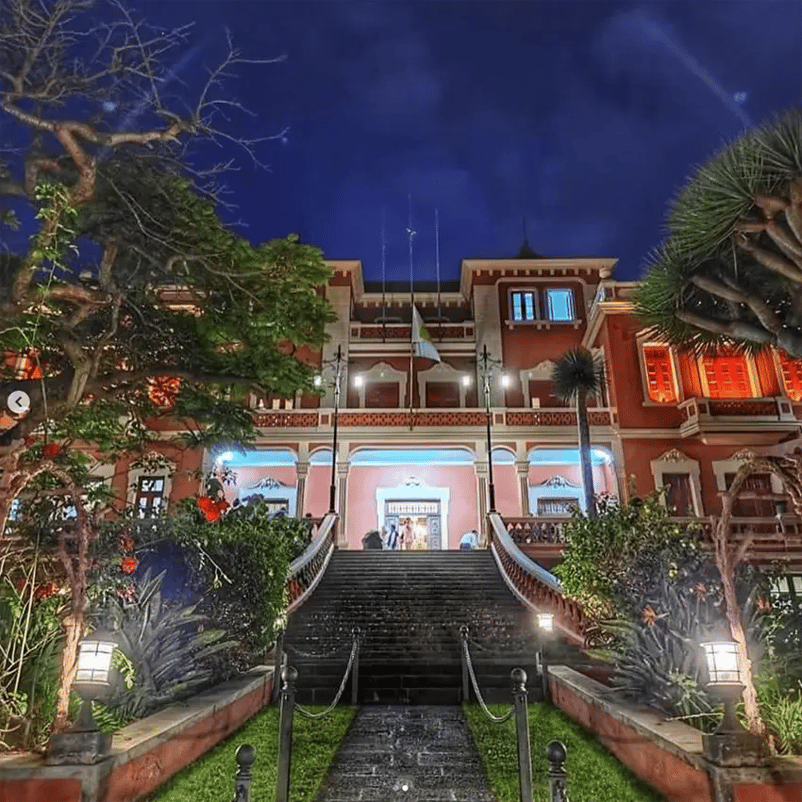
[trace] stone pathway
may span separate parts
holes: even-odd
[[[383,802],[496,802],[487,782],[481,760],[475,748],[460,706],[363,706],[358,712],[351,728],[337,754],[318,802],[351,802],[357,800]]]

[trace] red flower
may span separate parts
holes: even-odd
[[[120,566],[121,569],[124,573],[129,574],[133,573],[139,565],[139,561],[134,557],[126,557],[121,561]]]
[[[52,581],[39,586],[35,591],[34,596],[35,600],[42,600],[54,595],[58,592],[58,588],[55,582]]]
[[[56,457],[59,453],[60,447],[57,443],[49,442],[44,446],[43,453],[43,457],[48,459]]]
[[[208,523],[209,522],[220,521],[222,510],[219,502],[207,496],[202,496],[198,498],[197,504]]]
[[[126,552],[130,552],[134,547],[135,543],[133,539],[129,534],[126,534],[121,537],[120,544],[121,551]]]

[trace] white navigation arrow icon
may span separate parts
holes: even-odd
[[[21,414],[27,412],[30,408],[30,397],[24,391],[16,390],[9,394],[7,401],[8,409],[14,414]]]

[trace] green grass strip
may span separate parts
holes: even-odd
[[[595,735],[574,722],[557,709],[549,705],[531,704],[529,708],[529,723],[533,770],[533,802],[550,802],[546,748],[551,740],[561,740],[567,749],[567,789],[572,802],[664,802],[663,798],[624,766],[598,740]],[[490,785],[499,802],[519,802],[518,768],[515,717],[501,724],[491,722],[477,704],[465,704],[463,708],[477,748],[483,760]],[[494,715],[500,716],[508,709],[509,705],[488,705]]]
[[[276,789],[279,718],[279,708],[275,705],[264,709],[233,734],[169,780],[147,798],[148,802],[229,802],[233,799],[236,768],[234,754],[239,744],[248,743],[255,747],[256,757],[254,765],[251,798],[260,802],[274,802]],[[337,706],[329,715],[320,720],[310,720],[295,714],[293,721],[293,739],[290,790],[292,802],[313,802],[321,787],[337,750],[346,734],[355,715],[354,707]],[[315,713],[324,710],[323,706],[311,706],[306,708]]]

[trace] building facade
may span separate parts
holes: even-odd
[[[802,364],[781,354],[698,356],[651,341],[633,316],[630,299],[635,283],[613,280],[614,259],[465,259],[459,283],[436,289],[417,285],[413,300],[440,360],[411,356],[412,294],[365,285],[360,262],[336,261],[325,292],[338,318],[329,327],[330,340],[317,357],[321,372],[320,393],[286,398],[250,398],[259,433],[257,445],[245,454],[221,451],[201,455],[163,448],[172,465],[170,471],[118,470],[114,480],[136,505],[151,510],[198,491],[197,471],[227,467],[237,479],[225,489],[230,504],[257,495],[291,515],[321,517],[332,507],[339,513],[339,546],[356,549],[368,531],[411,522],[414,548],[455,549],[464,533],[476,529],[483,537],[492,487],[495,507],[512,529],[535,541],[554,531],[582,499],[575,410],[555,399],[550,376],[555,360],[572,346],[583,345],[604,359],[607,379],[602,397],[591,401],[590,416],[595,492],[621,499],[666,487],[665,499],[677,516],[705,519],[720,512],[720,495],[740,465],[756,451],[777,453],[796,447],[802,420]],[[753,475],[736,506],[736,524],[762,533],[751,552],[759,560],[788,559],[802,571],[802,550],[795,517],[787,513],[780,486],[769,475]]]

